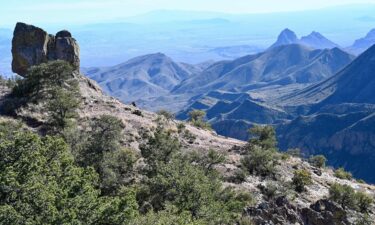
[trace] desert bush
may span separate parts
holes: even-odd
[[[241,215],[243,207],[250,203],[252,198],[247,195],[227,189],[223,189],[221,179],[214,166],[224,161],[224,156],[211,149],[207,154],[200,154],[196,152],[182,154],[180,151],[180,145],[177,138],[173,137],[170,133],[164,131],[162,127],[158,127],[155,133],[149,137],[147,143],[141,146],[141,152],[147,165],[145,176],[143,184],[138,193],[138,201],[143,212],[152,211],[145,215],[151,216],[160,213],[167,207],[172,206],[177,212],[177,214],[188,212],[193,221],[199,221],[203,224],[226,224],[234,222]]]
[[[262,176],[273,176],[275,173],[275,167],[278,162],[278,158],[276,153],[270,150],[266,150],[261,148],[261,147],[256,146],[258,147],[253,147],[252,151],[251,151],[246,155],[242,158],[241,162],[243,167],[251,174]]]
[[[336,183],[331,186],[329,191],[331,199],[338,203],[344,208],[348,208],[356,210],[363,213],[369,212],[368,211],[373,203],[373,198],[366,194],[362,192],[358,191],[356,192],[353,188],[348,185],[343,185]]]
[[[102,196],[100,191],[97,187],[98,175],[91,167],[83,168],[76,165],[72,155],[63,139],[55,137],[48,137],[42,138],[35,134],[25,131],[18,131],[10,138],[5,135],[0,135],[0,178],[2,182],[0,200],[0,224],[120,224],[129,221],[138,215],[138,207],[135,197],[135,192],[128,189],[123,189],[115,196]]]
[[[355,197],[354,195],[357,208],[359,211],[364,213],[368,211],[373,203],[374,199],[368,195],[362,192],[356,192]]]
[[[206,114],[204,111],[200,110],[194,110],[190,112],[189,113],[189,120],[193,126],[208,130],[210,130],[212,129],[210,124],[204,121],[204,118]]]
[[[308,170],[302,169],[304,170],[298,170],[294,172],[294,175],[292,179],[292,184],[297,192],[302,192],[305,190],[305,186],[310,184],[312,183],[311,174]]]
[[[177,125],[178,133],[182,133],[183,131],[186,127],[187,126],[183,123],[178,123]]]
[[[160,110],[156,113],[159,115],[164,117],[165,119],[170,120],[174,119],[175,117],[176,116],[172,113],[166,110]]]
[[[229,182],[238,184],[243,183],[246,179],[247,175],[245,171],[242,169],[236,169],[231,176],[229,176],[226,180]]]
[[[325,167],[326,163],[327,160],[325,156],[321,155],[317,155],[315,156],[311,156],[309,159],[310,164],[316,167],[321,168]]]
[[[339,167],[336,171],[335,169],[334,176],[341,179],[351,180],[352,178],[352,174],[349,172],[345,171],[345,170],[342,166],[340,169]]]
[[[344,209],[348,208],[352,209],[356,208],[356,195],[355,191],[351,186],[347,185],[343,185],[336,183],[335,183],[330,187],[329,192],[329,198],[334,201],[341,205]]]
[[[47,102],[46,108],[48,113],[48,122],[50,126],[50,131],[54,133],[58,133],[62,131],[67,128],[71,124],[74,119],[78,118],[78,113],[75,111],[78,109],[80,102],[77,96],[77,92],[67,91],[61,88],[57,88],[51,92],[51,98]]]
[[[250,129],[250,133],[251,137],[248,144],[250,149],[254,146],[258,146],[262,148],[263,149],[272,150],[276,150],[277,142],[275,129],[271,126],[255,126]]]
[[[273,176],[275,173],[275,167],[278,163],[280,155],[276,146],[277,143],[276,140],[274,128],[270,126],[256,126],[249,130],[252,136],[248,142],[245,155],[241,160],[243,168],[247,170],[251,174],[262,176]]]

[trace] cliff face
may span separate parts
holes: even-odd
[[[78,70],[80,65],[79,52],[79,47],[76,41],[69,32],[64,30],[57,33],[56,36],[49,34],[42,29],[34,26],[23,23],[17,23],[14,32],[12,43],[12,53],[13,57],[12,66],[12,71],[22,76],[26,76],[27,70],[32,66],[54,60],[64,60],[70,63],[74,69]]]

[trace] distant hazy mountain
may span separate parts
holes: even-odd
[[[230,90],[234,89],[239,90],[249,88],[249,84],[258,86],[274,84],[284,85],[296,83],[311,83],[319,81],[334,74],[353,60],[353,56],[337,48],[322,50],[313,50],[297,44],[293,44],[272,48],[260,54],[246,56],[232,61],[224,61],[218,62],[209,67],[200,74],[197,74],[185,80],[172,91],[174,93],[196,93],[194,94],[206,93],[210,91],[219,89],[224,90]]]
[[[270,48],[272,48],[285,45],[294,44],[299,44],[316,49],[329,49],[333,48],[338,47],[338,45],[328,39],[321,34],[317,32],[314,31],[310,34],[306,36],[301,37],[301,39],[298,39],[298,38],[294,31],[293,31],[289,29],[284,29],[279,35],[276,42],[272,45],[271,46]]]
[[[307,46],[317,49],[323,49],[327,48],[329,49],[333,48],[338,47],[338,45],[328,39],[321,34],[317,32],[313,31],[312,33],[306,36],[301,37],[300,42],[301,43]]]
[[[292,31],[289,29],[284,29],[279,35],[276,42],[270,47],[272,48],[285,45],[296,44],[299,42],[297,35]]]
[[[165,95],[183,80],[188,78],[193,74],[200,72],[200,66],[196,67],[188,64],[178,63],[174,62],[172,59],[161,53],[146,55],[132,59],[126,62],[112,67],[100,68],[94,68],[84,69],[85,73],[91,78],[95,80],[103,87],[105,91],[112,95],[117,97],[125,102],[136,101],[143,99]]]
[[[356,54],[359,54],[365,51],[370,47],[375,44],[375,29],[372,29],[366,36],[355,41],[353,45],[348,48],[348,50]]]
[[[355,103],[368,103],[375,104],[375,77],[374,73],[375,69],[375,45],[374,45],[361,55],[343,70],[334,76],[322,82],[301,91],[291,96],[286,96],[284,101],[290,104],[301,104],[312,103],[321,105],[322,106],[328,104]]]
[[[333,165],[338,166],[344,166],[351,171],[357,176],[365,179],[371,182],[375,182],[375,174],[371,171],[375,170],[375,128],[375,78],[374,74],[375,68],[375,44],[344,69],[336,75],[318,84],[314,85],[299,92],[294,95],[287,96],[282,99],[277,100],[277,102],[286,102],[288,106],[299,104],[301,109],[304,104],[308,110],[307,115],[299,117],[285,124],[279,125],[280,145],[284,148],[294,146],[298,146],[306,152],[312,154],[325,154]]]

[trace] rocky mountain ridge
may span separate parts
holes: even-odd
[[[269,47],[272,48],[285,45],[295,44],[299,44],[304,45],[311,48],[318,49],[329,49],[338,47],[340,46],[336,44],[328,39],[318,32],[314,31],[312,31],[309,35],[305,36],[304,36],[299,39],[295,33],[295,32],[287,28],[286,27],[279,35],[276,42]]]

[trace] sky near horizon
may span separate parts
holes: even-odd
[[[10,26],[14,24],[18,21],[43,24],[70,23],[75,24],[90,23],[94,23],[106,21],[116,21],[117,19],[124,18],[157,10],[182,10],[205,11],[232,13],[255,13],[276,12],[295,11],[315,9],[350,4],[370,3],[375,4],[375,0],[276,0],[175,0],[0,0],[0,26]]]

